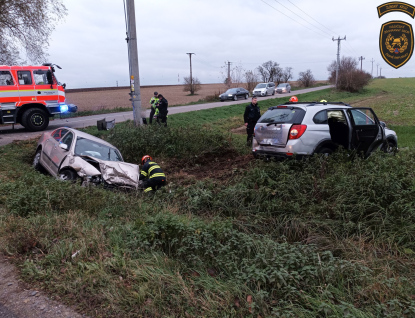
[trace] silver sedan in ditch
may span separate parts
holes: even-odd
[[[75,129],[65,127],[61,127],[51,132],[44,132],[39,140],[33,162],[33,167],[37,170],[45,170],[50,174],[62,180],[81,180],[83,185],[94,184],[102,184],[107,187],[114,188],[124,188],[137,189],[139,182],[139,166],[134,164],[125,163],[118,149],[109,143],[101,139]]]

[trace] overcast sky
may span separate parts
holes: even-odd
[[[379,36],[381,24],[393,20],[400,20],[413,24],[414,20],[405,13],[389,13],[379,18],[377,12],[377,6],[388,1],[364,0],[225,0],[135,0],[138,42],[139,68],[141,85],[162,85],[182,83],[185,76],[189,76],[189,58],[186,52],[194,52],[192,59],[193,75],[203,83],[222,83],[225,62],[230,61],[233,66],[239,66],[246,70],[252,70],[268,60],[276,61],[282,67],[293,67],[294,79],[298,79],[298,73],[310,69],[317,80],[324,80],[328,78],[327,66],[336,59],[337,43],[332,41],[332,37],[346,37],[346,41],[341,41],[341,56],[364,57],[363,69],[371,73],[373,60],[373,76],[377,75],[377,63],[382,69],[382,75],[389,77],[414,77],[415,57],[397,70],[387,64],[381,56],[379,49]],[[129,83],[127,48],[125,30],[124,7],[122,0],[63,0],[69,12],[64,21],[59,22],[51,37],[49,51],[50,61],[64,68],[56,74],[61,82],[66,82],[69,88],[111,86],[123,86]],[[415,1],[406,1],[414,6]]]

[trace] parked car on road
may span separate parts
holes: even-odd
[[[281,83],[275,88],[275,92],[280,94],[285,93],[290,93],[291,91],[291,87],[289,83]]]
[[[267,83],[261,83],[257,84],[252,93],[252,96],[261,96],[274,95],[275,93],[275,83],[271,82]]]
[[[101,139],[75,129],[65,127],[61,127],[51,132],[44,132],[38,142],[35,155],[33,162],[33,167],[37,170],[45,170],[50,174],[62,180],[79,181],[84,185],[93,184],[97,185],[102,184],[107,187],[137,189],[139,184],[139,166],[134,164],[125,163],[118,149],[109,143]]]
[[[269,108],[258,121],[255,127],[252,149],[254,157],[262,157],[291,158],[295,154],[297,159],[317,153],[324,154],[331,154],[340,146],[346,149],[363,152],[366,157],[373,151],[380,148],[386,152],[394,152],[398,145],[396,132],[387,128],[385,123],[378,120],[372,108],[356,108],[344,103],[322,102],[290,102]]]
[[[243,88],[232,88],[230,89],[229,89],[224,93],[220,95],[219,94],[220,101],[230,100],[234,100],[235,101],[242,98],[247,99],[248,99],[249,95],[249,91]]]

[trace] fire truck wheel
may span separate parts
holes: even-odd
[[[49,118],[45,111],[39,108],[30,108],[23,113],[22,117],[22,121],[23,125],[27,130],[32,131],[38,131],[45,130],[47,127],[49,123]]]

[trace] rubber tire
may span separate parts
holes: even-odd
[[[273,95],[275,95],[275,89],[272,94]]]
[[[291,90],[289,90],[288,93],[291,93]]]
[[[333,150],[331,148],[325,147],[320,148],[317,152],[316,150],[316,153],[319,154],[327,156],[333,153]]]
[[[30,108],[25,111],[22,116],[22,121],[23,125],[27,130],[32,131],[40,131],[44,130],[48,127],[49,121],[49,117],[46,112],[39,108],[35,107],[36,108]]]
[[[247,94],[245,94],[245,99],[248,99],[249,97],[249,95]]]
[[[43,166],[40,163],[41,149],[39,149],[36,153],[34,157],[32,165],[35,170],[40,172],[44,172],[45,170]]]
[[[239,100],[238,99],[237,95],[234,95],[233,100],[235,101]]]
[[[59,172],[58,176],[59,180],[68,181],[74,183],[76,182],[78,178],[77,174],[73,170],[67,169],[63,169]]]
[[[397,150],[397,147],[394,141],[392,140],[387,139],[385,144],[382,147],[382,149],[385,153],[390,154],[395,154]]]

